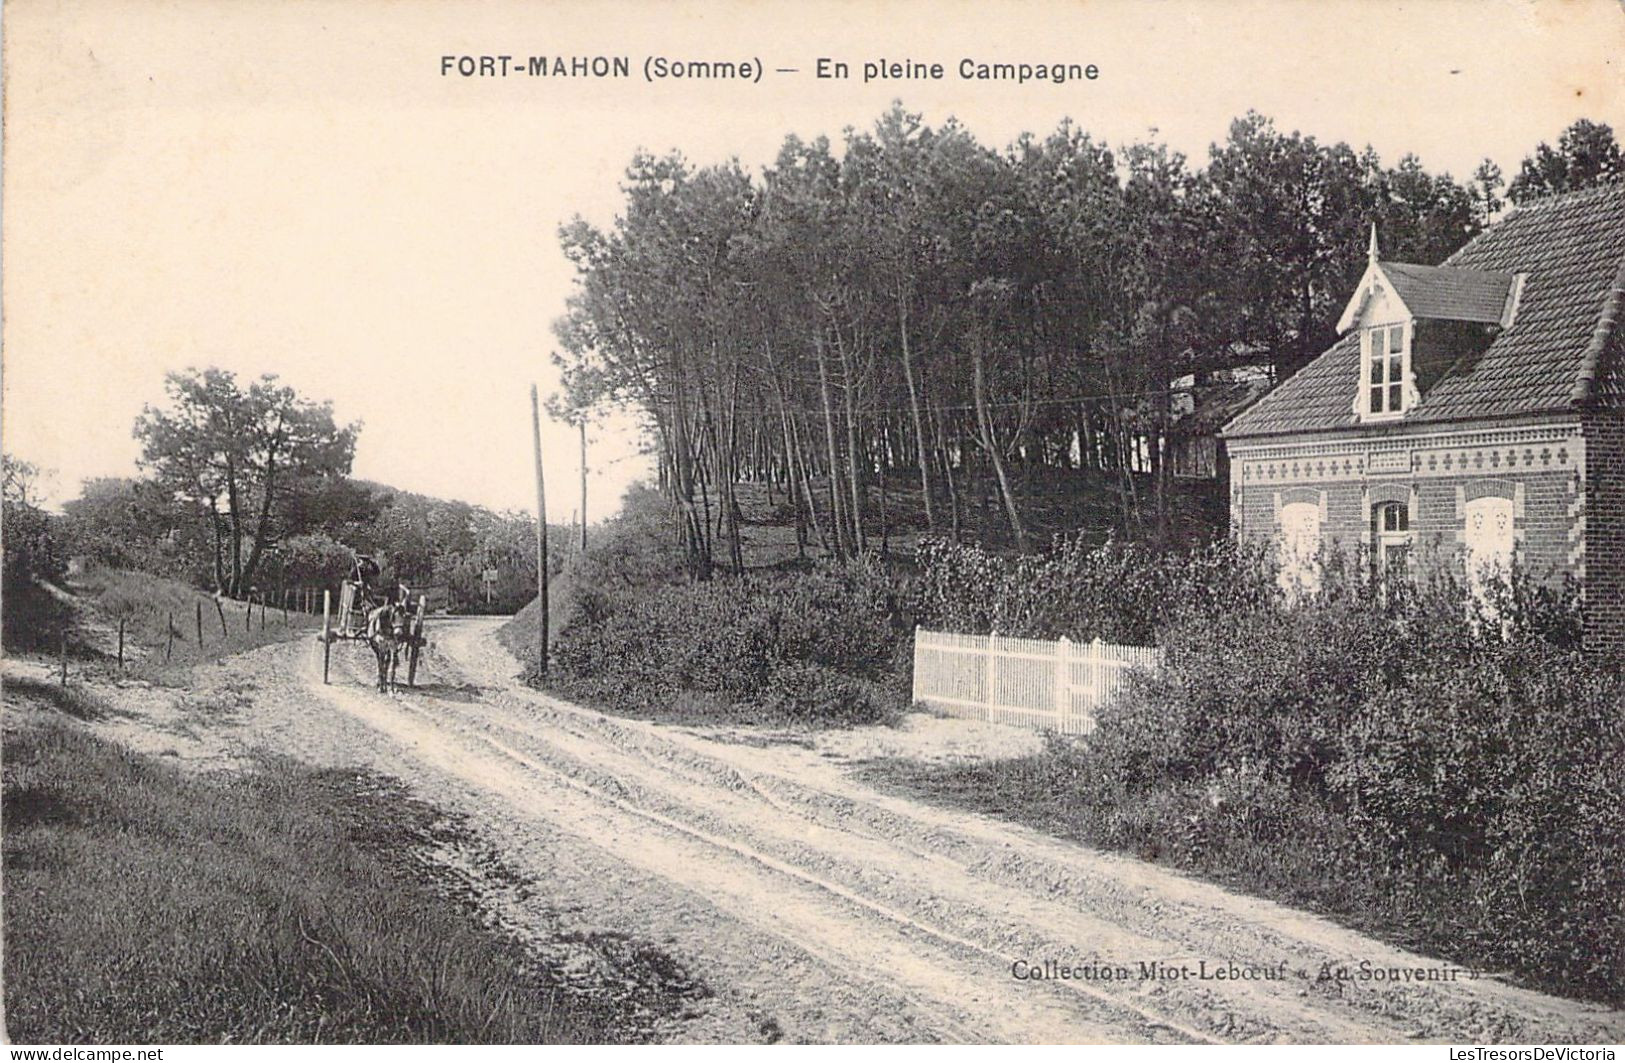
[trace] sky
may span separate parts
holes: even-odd
[[[73,498],[85,477],[135,475],[139,448],[131,426],[145,404],[162,402],[166,372],[215,364],[248,377],[273,372],[308,397],[332,401],[339,420],[363,422],[353,473],[402,488],[503,509],[534,509],[528,387],[555,388],[552,327],[573,284],[555,230],[576,213],[605,226],[618,210],[618,179],[636,149],[677,150],[699,165],[737,158],[752,170],[770,162],[788,132],[807,138],[870,125],[895,98],[936,124],[953,114],[987,145],[1053,129],[1065,117],[1114,145],[1155,136],[1200,162],[1235,117],[1253,109],[1324,141],[1373,146],[1390,163],[1409,151],[1463,179],[1487,156],[1511,176],[1523,156],[1582,116],[1625,130],[1625,10],[1618,0],[1218,0],[914,3],[877,0],[545,3],[397,0],[9,0],[4,9],[3,442],[6,453],[53,470],[52,499]],[[620,79],[443,76],[443,56],[627,56],[632,77]],[[629,481],[648,472],[629,418],[613,417],[591,431],[589,517],[608,515]],[[545,425],[549,518],[561,521],[579,505],[578,441],[572,427]],[[962,61],[1095,64],[1100,76],[1060,84],[962,80]],[[644,59],[757,61],[761,81],[643,80]],[[862,80],[864,62],[941,62],[943,80]],[[816,78],[818,58],[848,63],[850,79]]]

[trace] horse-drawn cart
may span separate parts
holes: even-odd
[[[378,569],[367,557],[358,556],[353,578],[342,581],[336,617],[332,609],[331,592],[323,593],[323,630],[318,637],[323,646],[323,681],[329,682],[331,650],[334,643],[340,641],[365,642],[373,651],[378,661],[380,689],[394,686],[396,665],[402,652],[406,654],[408,686],[413,686],[422,649],[427,641],[423,633],[428,597],[401,584],[389,591],[378,591],[373,585]]]

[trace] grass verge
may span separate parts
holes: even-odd
[[[705,990],[658,950],[619,938],[595,949],[605,985],[583,985],[580,976],[485,923],[460,880],[425,854],[448,831],[447,819],[381,776],[273,761],[241,775],[195,776],[94,737],[72,722],[44,715],[7,727],[4,750],[3,821],[6,1032],[13,1041],[90,1043],[341,1042],[507,1043],[636,1041],[651,1038],[654,1021],[678,1013]],[[80,716],[106,712],[80,694],[72,705],[36,707]]]
[[[186,684],[192,667],[295,637],[308,636],[321,628],[321,617],[217,599],[182,583],[139,572],[98,568],[60,587],[30,584],[6,588],[3,642],[7,653],[59,658],[64,634],[70,674],[118,675],[118,630],[124,627],[124,676],[170,686]]]

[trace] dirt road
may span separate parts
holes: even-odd
[[[848,777],[843,766],[888,744],[939,757],[994,742],[1018,747],[1032,739],[1020,733],[911,716],[911,727],[767,743],[747,732],[678,728],[608,717],[537,694],[511,679],[517,667],[494,640],[495,621],[463,620],[440,623],[417,690],[384,697],[369,687],[370,656],[360,646],[335,647],[332,685],[321,684],[320,648],[308,642],[259,650],[217,670],[222,684],[243,693],[230,720],[188,755],[230,761],[234,750],[267,745],[320,762],[367,764],[402,776],[428,801],[462,812],[520,877],[543,885],[544,897],[469,873],[496,916],[522,933],[546,909],[555,925],[561,911],[585,933],[612,928],[658,943],[711,986],[715,994],[662,1034],[676,1040],[1264,1042],[1615,1042],[1625,1036],[1625,1014],[1528,992],[1387,946],[1309,915],[1228,892],[1134,860],[1088,850],[994,820],[939,810],[879,793]]]

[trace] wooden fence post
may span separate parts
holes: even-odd
[[[196,633],[197,641],[200,652],[203,646],[203,630],[201,600],[195,602]]]
[[[260,630],[264,631],[266,627],[266,610],[267,606],[265,594],[260,596]]]
[[[167,635],[166,654],[165,659],[167,663],[171,658],[174,641],[175,629],[173,615],[173,610],[167,614]]]
[[[245,625],[244,630],[246,635],[251,631],[252,619],[252,597],[250,596],[245,601]]]
[[[329,680],[329,673],[332,635],[330,623],[331,609],[330,590],[323,589],[323,630],[322,634],[323,650],[323,681],[325,685]]]
[[[1054,702],[1058,731],[1065,733],[1071,709],[1070,686],[1070,657],[1071,641],[1063,635],[1056,644],[1056,666],[1054,672],[1055,689]]]
[[[1088,647],[1090,663],[1087,673],[1090,681],[1090,693],[1088,699],[1089,713],[1086,731],[1093,732],[1096,711],[1105,699],[1105,673],[1104,662],[1105,658],[1102,640],[1097,636]]]
[[[986,638],[985,676],[986,680],[985,703],[986,707],[985,718],[988,722],[994,722],[994,713],[997,703],[997,650],[995,645],[997,638],[996,634],[990,633]]]
[[[222,602],[218,596],[213,599],[216,606],[222,632],[222,640],[228,637],[227,623],[224,612]]]
[[[911,676],[911,705],[917,703],[921,700],[922,688],[922,659],[921,655],[922,647],[920,639],[921,628],[917,623],[914,630]]]

